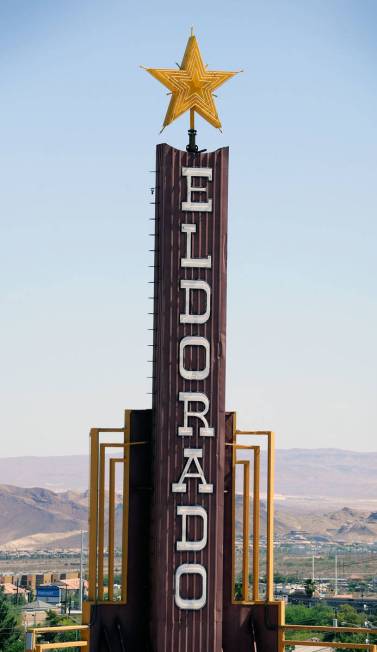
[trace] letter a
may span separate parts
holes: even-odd
[[[204,493],[208,494],[213,493],[213,485],[207,483],[201,466],[199,460],[203,455],[202,449],[184,449],[184,457],[188,459],[178,483],[172,483],[172,493],[187,493],[187,485],[185,482],[185,478],[198,478],[202,482],[199,485],[199,493]],[[191,464],[194,464],[196,468],[196,472],[190,472]]]

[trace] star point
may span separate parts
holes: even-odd
[[[187,111],[194,111],[216,128],[221,128],[221,123],[216,108],[214,98],[214,91],[229,79],[238,73],[237,72],[215,71],[210,71],[203,62],[197,40],[192,31],[188,41],[181,65],[178,69],[164,69],[146,68],[146,71],[168,88],[171,94],[171,98],[164,121],[163,126],[167,126]]]

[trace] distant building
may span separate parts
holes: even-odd
[[[72,606],[76,603],[79,604],[80,580],[77,576],[76,578],[63,579],[53,583],[40,585],[37,587],[36,594],[37,598],[51,605],[59,605],[63,604]],[[84,594],[87,589],[87,582],[84,580]]]
[[[25,589],[21,587],[9,582],[4,582],[6,583],[0,583],[0,586],[3,591],[5,596],[8,598],[13,598],[18,596],[22,596],[26,601],[29,593],[30,592]]]
[[[0,575],[0,584],[10,583],[11,584],[18,585],[25,589],[34,591],[41,585],[50,584],[54,584],[64,580],[79,579],[79,571],[66,571],[64,572],[48,572],[42,573],[12,574],[6,574]]]
[[[37,587],[36,593],[37,601],[42,601],[50,606],[51,605],[59,605],[62,601],[62,594],[63,588],[55,584],[44,584]]]
[[[41,600],[37,600],[27,604],[22,608],[22,621],[24,626],[26,627],[39,625],[44,623],[46,619],[47,612],[51,610],[57,613],[58,611],[55,606],[45,602]]]

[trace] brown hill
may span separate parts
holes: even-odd
[[[80,548],[80,530],[87,530],[87,493],[77,493],[73,492],[57,493],[41,488],[33,488],[29,489],[0,485],[0,512],[2,516],[0,523],[0,549],[8,548],[29,549],[61,549]],[[293,533],[297,536],[301,531],[303,539],[320,537],[324,540],[342,542],[372,542],[377,540],[377,517],[376,512],[345,507],[328,511],[311,510],[291,501],[287,502],[277,500],[276,505],[275,532],[278,539]],[[240,536],[242,531],[242,498],[238,495],[236,506],[236,536]],[[118,544],[121,539],[121,527],[122,507],[119,503],[116,509],[116,527]],[[261,535],[266,533],[266,510],[262,500],[261,511]]]
[[[43,548],[44,539],[55,541],[57,534],[61,534],[61,538],[87,527],[87,508],[85,499],[82,495],[69,493],[58,494],[43,488],[32,488],[28,489],[5,485],[0,485],[0,512],[1,516],[0,529],[0,546],[16,544],[26,538],[35,537],[41,545],[37,546]],[[44,537],[39,535],[49,535]]]

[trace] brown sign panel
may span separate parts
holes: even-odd
[[[153,441],[153,496],[151,546],[152,578],[152,641],[155,652],[222,652],[223,503],[224,499],[226,285],[227,237],[228,150],[224,148],[211,153],[190,154],[163,144],[157,147],[156,196],[156,230],[154,324]]]

